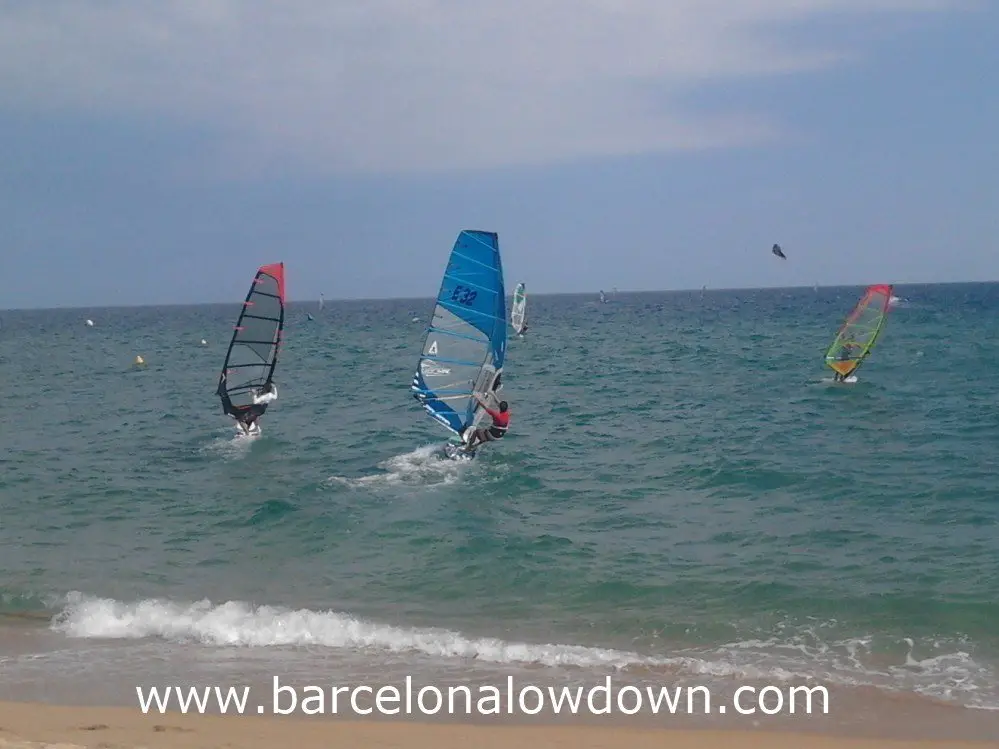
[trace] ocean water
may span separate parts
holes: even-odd
[[[901,298],[856,385],[832,387],[821,357],[862,288],[617,294],[605,305],[592,296],[530,296],[531,332],[509,342],[503,389],[513,414],[511,435],[466,464],[441,460],[436,452],[447,437],[407,390],[420,348],[431,299],[289,305],[285,347],[277,371],[280,398],[265,415],[259,440],[238,440],[213,391],[240,301],[229,305],[4,312],[0,334],[0,644],[0,699],[134,703],[135,683],[237,683],[277,674],[290,683],[389,683],[407,673],[428,683],[497,682],[509,675],[536,683],[598,683],[607,673],[630,683],[821,683],[859,704],[999,709],[999,284],[895,287]]]

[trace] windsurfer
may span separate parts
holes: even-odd
[[[499,402],[498,410],[491,409],[477,392],[472,395],[492,419],[492,423],[489,427],[476,429],[468,440],[466,450],[470,452],[479,444],[500,439],[504,437],[509,428],[510,416],[507,401]]]
[[[859,347],[859,344],[855,341],[852,336],[852,335],[844,341],[840,350],[837,356],[837,361],[850,361],[852,357],[851,349]],[[848,375],[842,373],[837,371],[834,375],[834,382],[843,382]]]
[[[233,417],[244,433],[248,434],[255,429],[259,430],[258,420],[265,412],[269,403],[277,399],[277,389],[273,382],[267,382],[252,394],[253,404],[243,406],[233,406],[226,396],[228,407],[225,412]]]

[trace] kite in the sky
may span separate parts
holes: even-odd
[[[774,244],[772,249],[772,253],[776,256],[786,260],[787,259],[782,250],[779,244]]]

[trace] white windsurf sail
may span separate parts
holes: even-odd
[[[527,321],[526,306],[527,302],[525,284],[521,281],[516,288],[513,297],[511,312],[511,324],[517,334],[521,334],[527,329]]]

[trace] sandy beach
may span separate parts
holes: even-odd
[[[303,718],[170,715],[144,715],[136,709],[120,707],[68,707],[30,703],[0,702],[0,748],[5,749],[218,749],[336,749],[393,748],[422,749],[505,749],[511,745],[536,749],[660,749],[665,746],[680,749],[916,749],[942,748],[967,749],[999,746],[999,741],[981,742],[865,739],[751,730],[734,731],[646,729],[615,726],[492,726],[384,721],[366,722]]]

